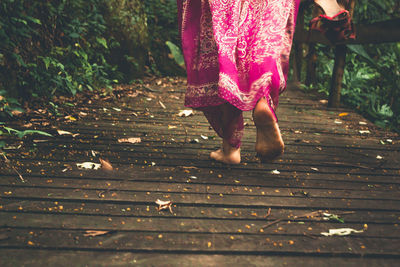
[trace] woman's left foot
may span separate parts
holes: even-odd
[[[232,147],[228,143],[224,141],[223,144],[223,148],[212,152],[210,154],[210,158],[217,161],[227,164],[239,164],[241,161],[240,148],[236,148]]]

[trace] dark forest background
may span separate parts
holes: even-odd
[[[97,91],[102,94],[111,93],[115,84],[127,84],[138,81],[147,76],[170,76],[185,75],[179,45],[176,0],[2,0],[0,6],[0,121],[12,119],[13,111],[23,112],[24,105],[33,99],[51,102],[52,97],[62,95],[73,95],[83,90]],[[399,131],[400,119],[400,43],[351,45],[347,56],[342,91],[342,102],[362,113],[380,126]],[[354,18],[355,24],[366,24],[400,17],[400,4],[398,0],[357,0]],[[307,91],[315,91],[327,96],[334,61],[333,46],[317,45],[317,70],[315,82],[302,88]],[[311,11],[306,14],[306,19],[311,19]]]

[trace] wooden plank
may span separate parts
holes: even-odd
[[[281,187],[276,185],[268,187],[264,186],[250,186],[237,184],[233,185],[217,185],[217,184],[205,186],[205,183],[191,183],[188,185],[187,181],[184,183],[167,183],[159,182],[155,184],[151,182],[141,181],[122,182],[113,184],[104,181],[96,183],[92,181],[86,181],[83,183],[76,180],[70,182],[53,180],[49,184],[48,180],[41,179],[41,183],[32,184],[32,180],[29,179],[30,182],[23,185],[13,185],[9,182],[1,180],[0,186],[8,186],[15,189],[22,188],[28,189],[31,188],[40,188],[44,190],[61,189],[69,189],[73,190],[83,188],[90,188],[98,190],[111,191],[123,191],[128,193],[145,192],[179,193],[183,191],[184,193],[188,194],[192,193],[197,194],[222,194],[226,196],[234,195],[249,196],[269,196],[273,197],[286,196],[320,197],[325,198],[367,199],[386,200],[396,200],[400,195],[396,187],[382,191],[370,186],[365,186],[363,190],[357,189],[350,190],[347,188],[342,189],[322,188],[305,188],[304,186],[296,185]],[[197,181],[197,176],[192,179]]]
[[[124,232],[120,231],[93,238],[84,236],[85,231],[63,230],[47,230],[33,231],[29,229],[12,229],[8,234],[7,243],[0,243],[0,248],[43,249],[55,249],[68,250],[72,249],[105,251],[116,250],[129,252],[188,253],[197,252],[219,254],[288,255],[323,256],[352,256],[375,257],[379,255],[383,257],[397,257],[400,239],[370,238],[363,238],[358,236],[348,237],[319,237],[315,239],[304,236],[294,239],[293,236],[279,235],[219,234],[185,233],[145,232]]]
[[[1,186],[2,195],[0,196],[4,199],[29,200],[46,200],[59,201],[78,200],[95,201],[107,203],[153,204],[157,199],[167,199],[173,201],[176,205],[193,206],[203,206],[236,207],[251,208],[255,207],[278,208],[282,207],[295,208],[330,209],[363,210],[367,211],[371,210],[390,211],[400,211],[400,199],[352,199],[329,197],[317,197],[289,196],[272,196],[262,195],[258,196],[226,195],[215,193],[193,194],[166,192],[138,192],[114,191],[106,193],[102,195],[103,190],[89,189],[73,189],[53,188],[43,189],[37,187],[33,193],[31,188],[19,188],[7,186]]]
[[[24,213],[47,214],[82,215],[90,215],[114,217],[161,217],[165,218],[172,217],[176,219],[216,219],[223,220],[227,219],[232,220],[261,220],[265,222],[280,219],[286,219],[305,214],[309,214],[315,210],[307,209],[292,209],[283,207],[278,209],[272,209],[269,213],[267,208],[261,208],[257,207],[249,209],[245,208],[237,208],[233,207],[227,208],[210,206],[206,208],[202,207],[173,205],[174,214],[167,212],[159,212],[156,208],[155,203],[147,204],[137,204],[133,206],[129,204],[118,204],[95,202],[87,202],[86,200],[64,201],[23,200],[3,199],[1,203],[4,216],[12,217],[5,212],[21,212],[21,207]],[[372,211],[355,211],[333,210],[325,210],[326,213],[337,214],[343,219],[345,223],[349,223],[362,225],[367,224],[387,224],[394,225],[400,223],[400,212]],[[313,217],[298,219],[292,221],[303,221],[305,222],[314,221]],[[58,208],[62,205],[62,209]]]
[[[171,253],[167,254],[153,253],[122,252],[116,251],[93,251],[43,250],[21,249],[0,249],[0,264],[5,267],[26,266],[51,266],[70,267],[71,262],[75,263],[80,266],[101,266],[105,263],[109,266],[134,265],[145,266],[183,266],[187,267],[200,265],[207,266],[263,266],[267,267],[286,266],[341,266],[345,265],[350,267],[369,266],[373,267],[392,266],[397,266],[400,260],[391,258],[351,257],[335,257],[331,256],[323,257],[270,255],[272,256],[246,255],[230,255],[198,253],[193,254]]]
[[[226,234],[242,234],[257,235],[261,234],[270,236],[279,235],[291,236],[295,238],[306,236],[318,237],[322,237],[321,233],[326,232],[330,229],[343,228],[363,229],[364,224],[356,223],[346,223],[342,224],[338,223],[303,219],[304,218],[291,220],[290,223],[283,221],[275,224],[270,227],[263,228],[274,221],[273,219],[246,219],[242,220],[234,219],[199,219],[168,217],[162,218],[162,214],[156,217],[122,216],[75,215],[59,213],[47,214],[12,212],[2,213],[0,220],[2,226],[9,229],[29,229],[36,232],[48,229],[76,230],[83,231],[87,230],[98,231],[115,231],[115,228],[122,232],[152,232],[175,233],[197,233]],[[357,236],[364,238],[383,238],[396,240],[400,240],[400,227],[387,224],[369,224],[367,230]]]
[[[46,179],[35,177],[25,177],[29,181],[25,184],[15,183],[15,177],[3,177],[0,181],[0,186],[23,187],[45,188],[49,189],[54,188],[74,189],[85,188],[95,188],[98,190],[113,190],[153,192],[173,192],[177,193],[183,191],[187,193],[220,193],[230,195],[262,195],[275,196],[304,195],[318,197],[337,197],[367,199],[395,199],[400,196],[399,190],[400,185],[394,186],[384,185],[382,186],[370,184],[357,184],[352,187],[345,183],[341,184],[336,181],[331,184],[336,184],[336,188],[320,182],[313,182],[301,184],[295,180],[281,181],[279,179],[272,181],[267,180],[266,183],[251,184],[246,181],[235,180],[233,184],[228,181],[221,181],[210,184],[210,180],[206,181],[200,177],[189,175],[184,179],[164,180],[160,179],[155,182],[145,178],[136,180],[126,180],[112,181],[108,179],[85,179],[85,177],[76,177],[75,179],[55,178]],[[203,186],[208,184],[208,188]],[[190,178],[190,184],[187,183]]]

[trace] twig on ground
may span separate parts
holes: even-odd
[[[271,222],[261,227],[263,229],[265,229],[271,226],[280,222],[284,220],[285,219],[278,219],[276,220]]]
[[[271,208],[269,208],[265,217],[266,218],[270,216],[271,212]]]
[[[3,151],[2,153],[1,151],[1,155],[4,157],[6,164],[7,164],[16,172],[22,182],[25,183],[26,181],[23,177],[18,171],[11,163],[11,162],[6,156]]]
[[[301,215],[291,216],[293,220],[294,219],[298,219],[312,217],[316,216],[321,217],[320,219],[322,220],[323,215],[324,211],[320,210],[316,211],[315,211],[307,213]],[[285,221],[287,222],[290,221],[290,218],[288,219],[281,218],[271,222],[261,227],[261,229],[265,229],[271,226],[280,222]],[[354,214],[355,213],[354,211],[351,211],[347,212],[335,213],[338,215]],[[270,209],[269,209],[266,217],[268,217],[270,214]]]
[[[314,239],[317,239],[317,237],[315,236],[304,232],[303,234],[306,238],[307,237]]]
[[[185,140],[183,145],[186,145],[184,144],[188,143],[188,132],[184,124],[182,122],[181,124],[184,129],[185,133]]]

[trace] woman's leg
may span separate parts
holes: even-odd
[[[256,106],[253,111],[253,118],[256,126],[257,132],[255,149],[258,155],[262,161],[271,161],[282,154],[284,150],[284,143],[280,131],[278,124],[272,111],[265,98],[261,98],[258,102]]]
[[[229,164],[239,164],[241,159],[240,155],[240,151],[241,139],[242,139],[244,130],[243,115],[242,111],[230,104],[227,103],[219,106],[210,107],[203,109],[204,114],[215,131],[223,140],[222,144],[222,148],[216,151],[210,153],[210,157],[214,160]]]

